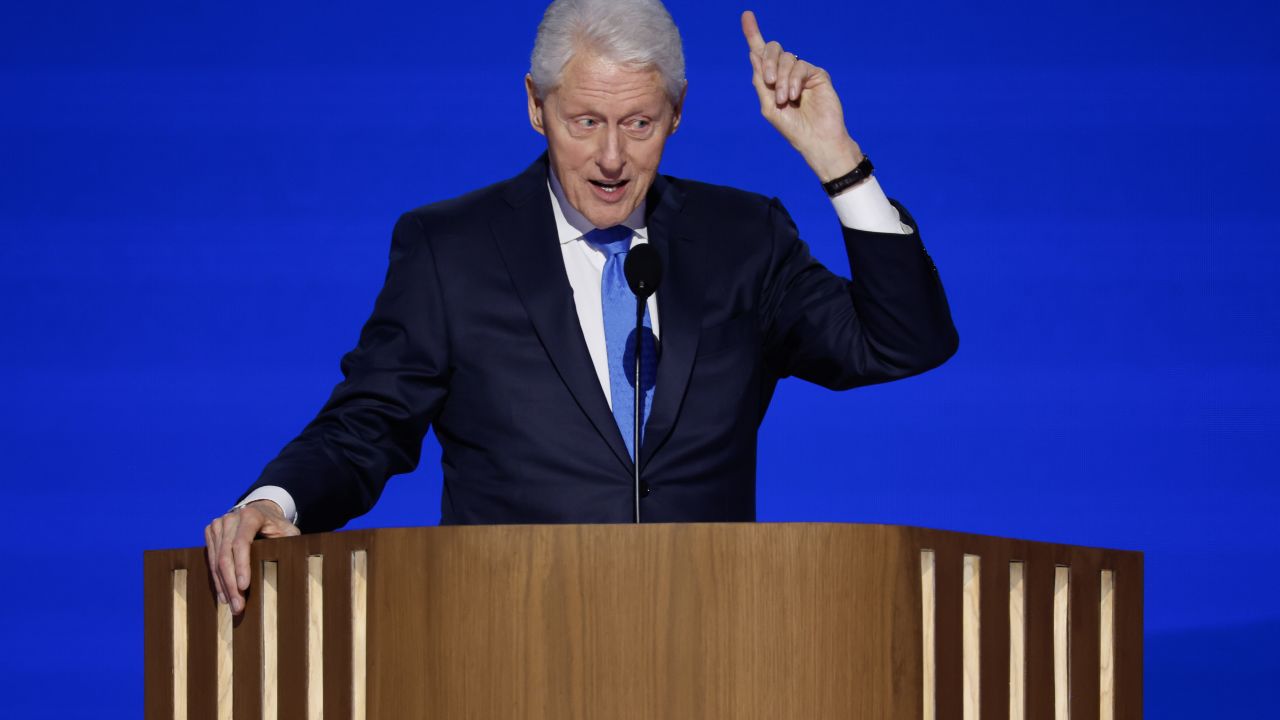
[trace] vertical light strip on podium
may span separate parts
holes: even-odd
[[[307,705],[306,716],[308,720],[323,720],[323,642],[323,555],[310,555],[307,559]]]
[[[1009,629],[1010,633],[1009,656],[1009,720],[1026,720],[1026,597],[1025,564],[1019,561],[1010,561],[1009,566]]]
[[[187,569],[174,569],[172,573],[172,641],[173,714],[174,720],[187,720],[187,710],[188,634],[187,629]]]
[[[217,720],[233,720],[233,619],[230,604],[220,602],[216,607],[217,636],[216,641],[216,681],[217,685],[216,714]]]
[[[352,684],[351,688],[352,700],[352,720],[366,720],[366,670],[367,644],[367,589],[368,563],[367,550],[355,550],[351,556],[351,596]]]
[[[1100,697],[1099,720],[1114,720],[1115,710],[1115,574],[1113,570],[1102,570],[1100,580],[1100,629],[1099,636],[1100,644],[1099,681]]]
[[[962,603],[962,654],[963,658],[962,713],[963,720],[978,720],[980,708],[980,660],[981,656],[980,635],[981,622],[980,613],[981,592],[980,594],[981,559],[978,555],[965,554],[963,558]]]
[[[936,605],[935,552],[927,549],[920,552],[922,615],[922,654],[923,720],[936,720],[936,644],[935,639]]]
[[[262,563],[262,621],[261,634],[262,642],[261,693],[262,720],[276,720],[278,712],[278,564],[274,561],[267,561]]]
[[[1054,687],[1054,720],[1068,720],[1070,715],[1070,678],[1069,673],[1070,651],[1069,641],[1070,633],[1069,621],[1070,615],[1070,567],[1056,565],[1054,579],[1053,610],[1053,665]]]

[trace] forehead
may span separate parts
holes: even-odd
[[[623,111],[643,109],[656,112],[666,106],[667,98],[660,73],[655,68],[639,68],[610,61],[594,53],[578,53],[573,56],[564,68],[559,86],[555,92],[566,108],[586,110],[608,110]]]

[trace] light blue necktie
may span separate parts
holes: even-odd
[[[633,440],[634,396],[631,389],[634,383],[636,312],[636,298],[626,280],[624,266],[632,235],[632,229],[620,225],[588,232],[584,238],[591,246],[605,253],[607,257],[602,277],[601,295],[609,370],[612,411],[629,452],[634,460],[636,456]],[[656,376],[656,348],[647,306],[643,318],[643,341],[641,345],[641,419],[641,433],[648,418]]]

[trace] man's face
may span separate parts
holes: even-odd
[[[669,100],[659,73],[652,69],[640,69],[611,62],[593,53],[578,53],[566,64],[559,87],[549,92],[543,101],[537,101],[531,79],[526,77],[530,118],[533,128],[547,137],[550,162],[570,204],[598,228],[621,224],[642,202],[656,174],[667,137],[674,132],[680,121],[680,107]]]

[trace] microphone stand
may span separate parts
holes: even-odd
[[[648,297],[655,293],[662,279],[661,259],[650,244],[640,244],[631,249],[625,261],[624,270],[628,284],[636,298],[636,324],[634,348],[633,405],[633,444],[634,522],[641,523],[641,508],[642,486],[640,477],[641,469],[641,443],[643,415],[644,389],[642,383],[642,347],[647,338],[643,320]]]
[[[640,470],[640,454],[642,419],[643,389],[641,385],[641,367],[643,335],[643,318],[647,300],[637,296],[635,348],[633,396],[634,417],[633,432],[633,446],[634,450],[633,465],[634,495],[634,523],[641,523],[640,510],[641,489]]]

